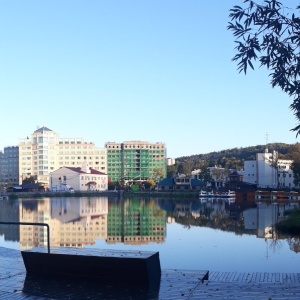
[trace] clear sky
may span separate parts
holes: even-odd
[[[266,70],[259,69],[246,75],[240,74],[231,59],[234,55],[234,37],[226,30],[229,9],[234,5],[242,4],[242,0],[211,1],[193,0],[105,0],[63,0],[10,0],[0,2],[0,129],[0,151],[6,146],[17,145],[20,138],[30,136],[38,126],[45,126],[58,133],[63,138],[84,138],[86,142],[94,142],[99,148],[109,141],[120,142],[134,140],[166,143],[168,156],[173,158],[233,148],[265,144],[268,131],[268,142],[296,143],[296,134],[289,130],[298,124],[289,108],[291,99],[278,89],[272,89]],[[295,7],[294,1],[286,1]]]

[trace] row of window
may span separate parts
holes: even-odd
[[[59,144],[75,144],[75,141],[59,141]],[[76,144],[80,144],[83,142],[81,141],[76,141]]]
[[[74,163],[76,162],[72,162],[67,165],[69,165],[73,166],[77,165],[78,166],[82,166],[82,163],[80,162]],[[106,169],[105,165],[104,167],[100,167],[100,168],[96,166],[94,166],[93,169],[98,170],[104,170]],[[65,162],[59,162],[59,166],[65,166],[68,164]]]
[[[69,160],[67,159],[75,160],[76,158],[79,159],[89,160],[93,160],[93,157],[88,157],[84,156],[84,157],[79,156],[77,157],[73,156],[69,157],[70,156],[66,156],[64,157],[59,157],[59,160],[65,160],[63,159]],[[102,161],[101,164],[105,164],[105,161]],[[99,160],[99,157],[96,157],[94,158]],[[97,164],[100,162],[96,162]]]
[[[108,155],[114,155],[119,156],[123,154],[125,156],[135,156],[137,155],[142,156],[146,156],[150,155],[154,153],[155,154],[163,154],[166,152],[163,150],[159,150],[145,151],[141,151],[137,150],[133,151],[128,150],[126,151],[121,151],[123,152],[116,150],[109,150],[107,154]]]
[[[81,154],[86,155],[100,155],[98,154],[94,154],[96,153],[89,151],[91,152],[85,151],[59,151],[58,154],[61,155],[83,155]],[[105,159],[105,156],[101,156],[100,159]],[[96,156],[96,159],[99,159],[99,156]]]
[[[144,168],[159,167],[165,167],[165,164],[163,163],[153,161],[151,162],[132,162],[130,165],[129,162],[127,162],[124,164],[123,164],[120,162],[112,161],[108,161],[107,163],[108,167],[119,167],[123,166],[125,169],[128,168],[140,167]]]
[[[283,178],[288,177],[285,175],[288,175],[289,178],[292,178],[292,174],[280,173],[278,173],[278,177],[285,177]],[[248,177],[252,177],[250,176],[254,177],[256,175],[254,174],[248,174]]]
[[[106,228],[104,227],[100,228],[95,228],[95,231],[97,232],[81,233],[77,232],[76,234],[76,232],[71,234],[72,233],[66,232],[68,233],[61,233],[59,234],[63,237],[64,236],[80,236],[84,235],[95,236],[93,235],[97,236],[98,235],[98,231],[106,231]]]
[[[124,147],[122,148],[129,149],[137,149],[135,148],[140,149],[164,149],[164,146],[160,145],[162,146],[156,146],[152,145],[154,146],[144,145],[124,145]],[[121,145],[107,145],[107,148],[110,149],[121,149]]]
[[[40,137],[33,137],[33,144],[35,144],[40,143],[38,144],[45,143],[52,143],[52,145],[55,141],[54,137],[49,137],[44,136]]]

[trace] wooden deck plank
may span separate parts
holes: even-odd
[[[236,273],[237,272],[228,272],[226,277],[225,278],[226,283],[227,282],[231,282],[232,281],[232,277],[233,279],[234,277]]]
[[[240,273],[238,272],[236,273],[235,274],[233,278],[232,282],[238,282],[240,275]]]
[[[273,273],[268,273],[266,279],[268,280],[266,281],[270,283],[273,282]]]
[[[224,272],[210,271],[209,282],[222,282],[245,283],[268,283],[272,284],[276,283],[291,284],[300,284],[300,273],[278,273],[272,272],[274,273],[262,272]]]
[[[264,282],[265,280],[265,273],[260,273],[259,282]]]
[[[281,281],[281,274],[279,273],[275,273],[275,281],[276,283],[280,283]]]
[[[105,285],[100,289],[98,282],[95,287],[88,282],[77,287],[77,282],[67,287],[61,282],[61,290],[57,289],[57,281],[50,282],[45,279],[45,286],[35,280],[26,277],[24,266],[20,266],[20,254],[15,257],[9,255],[10,251],[2,249],[3,254],[2,256],[0,246],[0,258],[1,262],[0,275],[0,298],[12,300],[16,299],[21,300],[62,299],[100,299],[99,294],[103,295],[102,299],[113,299],[119,300],[130,299],[144,299],[169,300],[178,299],[187,300],[210,299],[228,299],[281,300],[285,299],[294,300],[300,300],[300,273],[283,273],[251,272],[225,272],[211,271],[208,280],[201,281],[200,278],[205,271],[172,270],[163,270],[159,289],[150,290],[146,289],[144,294],[144,289],[137,291],[135,287],[131,293],[128,286],[120,286]],[[41,289],[42,285],[47,290]],[[126,289],[126,297],[123,295]],[[80,290],[79,294],[74,291]],[[95,290],[91,289],[92,286]]]

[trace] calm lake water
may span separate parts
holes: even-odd
[[[114,199],[103,197],[70,197],[66,198],[21,199],[0,201],[0,221],[17,222],[41,222],[50,224],[51,247],[55,246],[129,250],[159,251],[162,269],[174,269],[222,271],[279,272],[299,272],[300,254],[300,239],[291,237],[280,237],[273,226],[284,216],[284,211],[299,208],[299,204],[275,204],[257,203],[244,200],[230,203],[226,200],[212,199],[179,200],[154,198],[146,199],[138,197],[134,198]],[[0,246],[10,248],[23,250],[47,245],[47,234],[44,227],[4,225],[0,225]]]

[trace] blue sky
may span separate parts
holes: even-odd
[[[278,89],[271,89],[267,70],[259,69],[246,75],[237,73],[236,66],[231,60],[234,55],[234,38],[226,29],[229,9],[234,5],[242,4],[242,0],[211,1],[189,0],[153,0],[149,1],[101,0],[78,1],[74,0],[26,0],[1,1],[0,16],[0,80],[1,118],[0,151],[6,146],[17,145],[20,138],[29,137],[38,126],[45,126],[58,133],[63,138],[82,138],[102,148],[107,141],[120,142],[134,140],[166,143],[169,158],[212,152],[225,149],[265,144],[267,131],[269,142],[297,143],[296,134],[290,131],[297,123],[289,107],[292,100]]]

